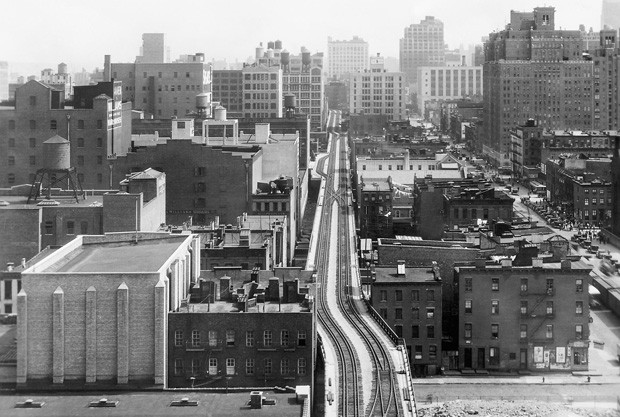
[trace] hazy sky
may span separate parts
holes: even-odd
[[[285,48],[296,54],[303,45],[313,52],[326,51],[327,36],[342,40],[357,35],[368,41],[371,54],[378,52],[385,56],[398,57],[399,40],[405,27],[431,14],[444,22],[445,40],[451,48],[480,42],[481,37],[496,29],[502,29],[509,19],[510,10],[531,11],[534,7],[547,5],[556,7],[556,27],[577,30],[580,24],[600,30],[601,0],[514,0],[308,0],[300,2],[292,0],[143,0],[0,0],[0,59],[15,63],[37,63],[55,68],[61,60],[68,64],[70,71],[78,71],[83,67],[90,71],[96,66],[103,67],[103,54],[112,54],[112,62],[132,62],[139,51],[142,32],[165,32],[172,60],[182,54],[204,52],[207,59],[244,60],[253,53],[258,43],[281,39]]]

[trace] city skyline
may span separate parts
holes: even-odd
[[[0,29],[0,37],[11,40],[0,45],[0,60],[10,62],[12,72],[24,67],[30,69],[27,64],[53,68],[60,62],[66,62],[71,72],[103,67],[103,55],[110,54],[114,62],[133,62],[141,45],[141,34],[147,32],[165,32],[171,60],[176,59],[181,54],[204,52],[207,60],[246,61],[260,42],[282,40],[284,48],[295,54],[303,45],[313,52],[327,52],[327,36],[343,41],[358,35],[368,42],[370,55],[380,53],[384,56],[398,57],[399,42],[405,28],[431,15],[444,22],[446,42],[451,49],[481,42],[482,37],[493,31],[503,29],[508,20],[511,10],[526,11],[538,6],[550,5],[556,7],[557,27],[576,30],[581,23],[588,29],[600,30],[601,1],[593,4],[579,0],[569,0],[554,2],[531,0],[522,1],[516,7],[509,1],[479,0],[475,4],[446,0],[410,2],[397,0],[377,11],[376,4],[366,0],[358,1],[353,8],[349,2],[314,2],[309,9],[291,8],[290,4],[280,0],[273,1],[268,8],[253,1],[244,1],[234,6],[223,3],[217,11],[208,3],[197,3],[187,0],[175,2],[176,10],[160,1],[149,2],[146,10],[143,3],[110,1],[109,6],[102,8],[92,1],[63,1],[63,30],[55,30],[46,3],[39,0],[30,0],[1,6],[6,16],[17,16],[29,13],[30,24],[27,30],[17,26],[18,19],[12,19]]]

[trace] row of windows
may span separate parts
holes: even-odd
[[[394,291],[394,300],[397,302],[403,302],[403,290],[398,289]],[[426,301],[435,301],[435,290],[431,289],[426,289]],[[410,291],[411,301],[420,301],[420,291],[416,289]],[[380,290],[380,301],[384,302],[388,301],[388,290]]]
[[[197,347],[202,345],[203,342],[200,330],[195,329],[191,331],[190,338],[187,342],[188,345]],[[214,347],[221,345],[222,341],[218,337],[218,331],[214,330],[210,330],[206,333],[208,337],[207,342],[209,346]],[[264,330],[262,334],[262,346],[267,347],[274,346],[274,334],[272,330]],[[288,330],[280,330],[279,337],[280,346],[292,346],[291,332]],[[183,347],[186,343],[184,331],[177,329],[174,333],[174,345],[177,347]],[[245,347],[254,347],[256,343],[256,334],[254,330],[249,330],[245,332]],[[225,342],[226,346],[235,346],[236,340],[236,334],[235,330],[225,330]],[[296,346],[306,346],[306,330],[298,330],[296,337]]]
[[[394,308],[394,320],[403,320],[403,309],[399,307]],[[426,319],[435,319],[435,307],[426,307]],[[420,307],[412,307],[411,310],[412,319],[417,320],[420,318]],[[389,320],[388,315],[388,308],[379,308],[379,313],[381,317],[385,320]]]
[[[465,278],[464,283],[464,292],[473,292],[473,278]],[[520,281],[520,292],[524,293],[528,292],[529,287],[527,278],[522,278]],[[500,291],[500,282],[499,278],[491,278],[491,291]],[[575,279],[575,293],[583,293],[583,279]],[[546,279],[546,287],[547,292],[553,292],[554,288],[554,279]]]
[[[466,314],[473,314],[473,300],[467,298],[464,302],[464,310]],[[545,314],[549,316],[554,315],[554,301],[548,300],[550,301],[546,301],[546,305]],[[496,315],[500,314],[499,307],[499,300],[491,300],[491,314]],[[521,315],[528,315],[528,301],[523,299],[520,303],[520,311]],[[575,301],[575,315],[583,315],[583,301]]]
[[[8,148],[12,148],[16,146],[16,139],[12,137],[8,139]],[[76,141],[77,147],[81,148],[85,146],[85,139],[80,137]],[[29,138],[29,146],[32,148],[36,147],[36,142],[37,142],[36,138]],[[103,139],[99,137],[100,138],[96,138],[96,147],[100,148],[103,147]]]
[[[473,323],[464,323],[464,339],[468,340],[472,340],[473,328]],[[499,324],[494,323],[491,324],[490,335],[491,338],[499,338]],[[554,327],[553,324],[546,324],[545,338],[551,339],[555,336],[553,331]],[[575,339],[580,340],[583,338],[583,325],[577,324],[575,327]],[[520,338],[525,340],[528,336],[528,328],[527,324],[520,324]]]
[[[10,184],[15,184],[16,182],[16,177],[15,173],[8,173],[7,176],[7,183]],[[96,174],[97,181],[98,185],[103,183],[103,174],[99,173]],[[85,181],[85,177],[83,173],[79,173],[78,172],[77,177],[80,183],[84,183]],[[30,172],[28,182],[30,183],[34,182],[36,175],[37,174],[31,173]]]
[[[55,131],[58,127],[58,123],[57,120],[52,119],[54,120],[50,120],[50,129]],[[37,129],[37,120],[29,120],[29,129],[33,130]],[[15,120],[8,120],[8,130],[15,130],[16,126]],[[78,119],[77,124],[77,129],[85,129],[85,120]],[[96,122],[96,129],[103,129],[103,120],[99,118]]]
[[[255,202],[254,204],[256,212],[280,212],[278,211],[285,212],[287,209],[287,202]]]
[[[174,361],[174,376],[184,375],[186,371],[193,375],[201,375],[204,371],[207,375],[216,376],[221,375],[222,371],[219,367],[218,358],[209,358],[207,362],[207,370],[202,370],[203,365],[201,360],[196,358],[189,361],[189,369],[185,369],[185,360],[177,357]],[[245,374],[250,376],[253,375],[273,375],[274,371],[273,366],[274,361],[270,358],[264,359],[262,363],[262,370],[258,369],[254,358],[246,358],[245,363]],[[307,362],[306,358],[297,358],[296,369],[291,367],[291,360],[285,358],[280,360],[280,375],[285,376],[289,376],[296,372],[298,376],[305,376],[307,372]],[[237,375],[236,362],[236,358],[226,358],[225,363],[225,374],[230,376]]]

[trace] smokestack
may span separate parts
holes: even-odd
[[[111,55],[104,55],[104,71],[103,78],[104,82],[107,82],[111,81]]]

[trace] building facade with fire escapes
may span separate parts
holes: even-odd
[[[532,266],[517,267],[508,259],[501,264],[486,265],[484,260],[477,260],[476,266],[455,267],[455,279],[458,287],[459,305],[459,364],[461,369],[561,371],[588,370],[589,320],[588,288],[591,282],[589,275],[591,267],[582,261],[565,259],[560,262],[544,263],[542,258],[532,258]]]

